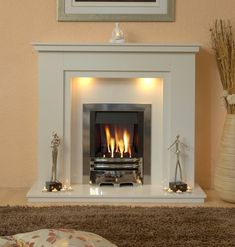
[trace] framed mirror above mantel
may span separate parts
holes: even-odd
[[[167,22],[175,20],[175,0],[146,0],[148,1],[140,0],[76,0],[58,0],[57,4],[58,12],[57,17],[58,21],[79,21],[83,22],[88,21],[97,21],[114,22],[112,21],[120,22],[125,21],[132,22],[136,21],[141,22],[146,22],[165,21]]]

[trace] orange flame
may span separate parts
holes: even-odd
[[[110,139],[111,153],[111,157],[114,158],[114,152],[115,146],[115,142],[114,138],[112,138]]]
[[[118,147],[119,149],[118,145],[119,141],[119,137],[117,128],[115,127],[114,131],[115,137],[115,142],[117,143],[116,148],[116,150],[114,151],[119,152]]]
[[[113,159],[114,155],[114,149],[115,151],[115,152],[119,152],[122,159],[125,153],[129,153],[130,157],[131,157],[130,139],[130,135],[126,129],[125,128],[123,132],[122,130],[118,128],[114,128],[114,137],[115,138],[111,137],[110,130],[108,126],[105,126],[105,131],[107,144],[108,152],[111,153],[111,156]]]
[[[123,140],[119,140],[119,142],[117,144],[119,150],[121,155],[121,159],[122,158],[124,153],[124,149],[125,149]]]
[[[128,152],[128,148],[130,147],[130,136],[126,129],[125,128],[123,135],[124,145],[125,149],[124,152]]]
[[[107,142],[108,152],[111,152],[110,147],[110,143],[111,145],[110,141],[111,137],[109,127],[107,126],[105,126],[106,140]]]

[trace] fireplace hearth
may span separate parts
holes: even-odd
[[[195,182],[195,55],[199,50],[199,46],[192,44],[120,44],[46,44],[38,43],[33,46],[39,53],[39,114],[37,179],[27,195],[28,200],[33,202],[60,202],[139,203],[172,202],[180,203],[187,202],[204,202],[205,194]],[[178,134],[183,142],[188,148],[182,152],[181,160],[183,181],[193,189],[188,193],[168,193],[165,189],[174,178],[175,162],[175,154],[167,149]],[[54,130],[63,140],[59,150],[57,175],[59,180],[67,187],[71,185],[73,190],[56,192],[42,192],[42,188],[51,177],[51,135]]]

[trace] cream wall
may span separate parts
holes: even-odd
[[[56,0],[0,0],[0,7],[0,187],[29,187],[36,179],[38,111],[38,86],[37,55],[30,43],[38,41],[45,42],[108,42],[114,23],[60,23],[56,21]],[[225,113],[220,99],[221,89],[217,70],[210,46],[209,27],[215,18],[230,18],[235,28],[235,0],[176,0],[176,21],[172,23],[121,23],[128,42],[147,42],[162,43],[166,42],[181,43],[199,43],[203,46],[197,57],[196,100],[196,180],[205,188],[211,187],[213,183],[213,170],[215,161]]]

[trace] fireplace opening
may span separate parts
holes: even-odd
[[[150,175],[150,127],[151,105],[127,104],[83,104],[84,122],[84,127],[83,131],[89,135],[89,144],[85,147],[84,158],[85,162],[87,153],[85,149],[89,148],[89,165],[89,183],[103,186],[107,185],[118,186],[132,186],[147,183],[148,179],[143,179]],[[87,172],[87,164],[84,164],[84,168]]]
[[[143,156],[143,112],[131,112],[109,111],[98,111],[96,112],[91,112],[91,157],[110,158],[135,158]],[[95,136],[95,138],[92,137]]]
[[[143,170],[142,172],[143,138],[143,112],[125,111],[92,111],[90,116],[91,116],[90,132],[91,134],[90,138],[91,150],[91,160],[90,183],[102,185],[115,184],[120,186],[133,184],[142,184]]]
[[[138,142],[139,144],[138,131],[138,125],[134,125],[116,124],[100,124],[96,130],[96,146],[97,148],[95,156],[97,157],[110,158],[130,158],[138,156],[139,147]]]

